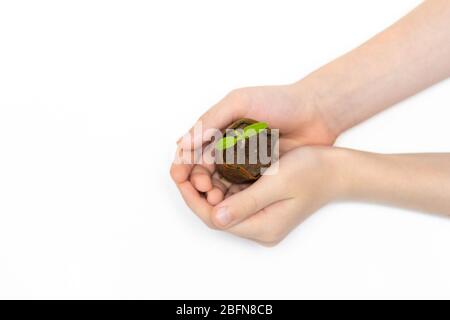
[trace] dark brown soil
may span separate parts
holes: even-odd
[[[233,183],[241,184],[242,183],[250,183],[256,181],[261,175],[264,169],[270,166],[270,163],[262,164],[260,160],[259,151],[261,136],[263,135],[267,136],[267,156],[271,158],[272,148],[272,144],[270,130],[269,128],[250,138],[251,139],[257,139],[257,143],[250,143],[248,138],[237,142],[237,143],[234,147],[220,151],[216,150],[216,161],[223,158],[222,163],[216,163],[216,169],[225,179]],[[235,122],[229,126],[229,129],[242,129],[249,125],[258,122],[252,119],[242,119]],[[250,159],[256,159],[256,163],[250,163]],[[242,155],[240,161],[238,161],[238,154]],[[245,162],[242,157],[243,155],[245,158]],[[224,130],[224,136],[227,135]]]

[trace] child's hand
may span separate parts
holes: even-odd
[[[209,129],[222,129],[234,121],[241,118],[251,118],[269,123],[269,126],[280,130],[280,150],[281,154],[296,147],[304,145],[332,145],[337,135],[329,126],[332,119],[324,119],[323,114],[315,104],[312,96],[312,90],[308,90],[298,85],[279,86],[244,88],[236,90],[229,94],[221,101],[204,114],[200,119],[203,131],[200,135],[194,136],[193,129],[183,138],[179,142],[179,152],[187,152],[200,147],[209,141],[211,136],[203,134]],[[215,172],[214,165],[174,164],[171,169],[171,175],[177,184],[188,181],[200,192],[205,193],[208,200],[213,206],[223,200],[225,195],[239,190],[244,186],[234,186],[220,179]]]
[[[318,209],[334,200],[354,200],[381,203],[430,212],[440,213],[450,217],[450,154],[422,154],[384,155],[330,147],[299,147],[284,154],[278,163],[278,173],[271,175],[264,175],[253,184],[242,190],[237,189],[214,207],[187,181],[177,185],[186,202],[197,215],[208,225],[214,228],[223,229],[236,235],[255,240],[264,244],[273,245],[282,240],[293,228]],[[274,173],[276,164],[268,169],[268,173]]]
[[[297,85],[255,87],[243,88],[232,91],[228,95],[202,115],[198,120],[202,125],[203,132],[194,136],[195,124],[190,130],[179,142],[180,146],[186,150],[196,148],[210,141],[211,137],[208,133],[207,129],[224,129],[236,120],[243,118],[250,118],[260,121],[268,122],[269,126],[280,130],[282,136],[281,143],[282,150],[286,151],[305,144],[318,145],[332,145],[337,135],[330,127],[332,119],[325,119],[325,114],[321,112],[315,104],[315,100],[312,96],[314,92],[311,88],[306,89],[301,85]]]
[[[344,182],[340,178],[338,170],[339,154],[343,150],[323,147],[314,148],[310,147],[303,147],[291,151],[282,156],[279,162],[278,173],[276,164],[269,169],[268,175],[264,175],[257,181],[249,187],[230,196],[216,206],[211,205],[188,181],[178,184],[179,189],[189,207],[209,226],[214,228],[223,229],[238,236],[251,239],[266,245],[274,245],[280,241],[296,226],[315,211],[327,203],[340,196],[345,186]]]

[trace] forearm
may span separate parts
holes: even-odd
[[[349,128],[369,118],[375,114],[412,95],[450,76],[450,0],[428,0],[414,10],[395,24],[373,38],[366,43],[318,70],[294,85],[298,90],[299,95],[309,95],[311,100],[321,112],[330,129],[337,135]]]
[[[337,164],[337,178],[339,182],[341,197],[347,199],[382,203],[429,212],[440,213],[450,216],[450,154],[421,154],[387,155],[375,154],[343,149],[336,149],[338,154],[335,159]]]

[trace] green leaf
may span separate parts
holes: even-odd
[[[267,123],[263,122],[258,122],[244,128],[243,130],[243,134],[244,138],[248,138],[255,135],[269,127],[268,126]]]
[[[233,131],[236,137],[237,141],[241,141],[241,140],[245,139],[244,133],[243,129],[238,129]]]
[[[218,141],[215,146],[217,150],[224,150],[232,147],[236,144],[237,140],[236,137],[232,136],[226,136],[228,137],[224,137],[219,140]]]

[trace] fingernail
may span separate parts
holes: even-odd
[[[216,214],[216,219],[221,226],[225,226],[229,224],[231,221],[231,216],[227,208],[225,207],[223,207],[219,209]]]

